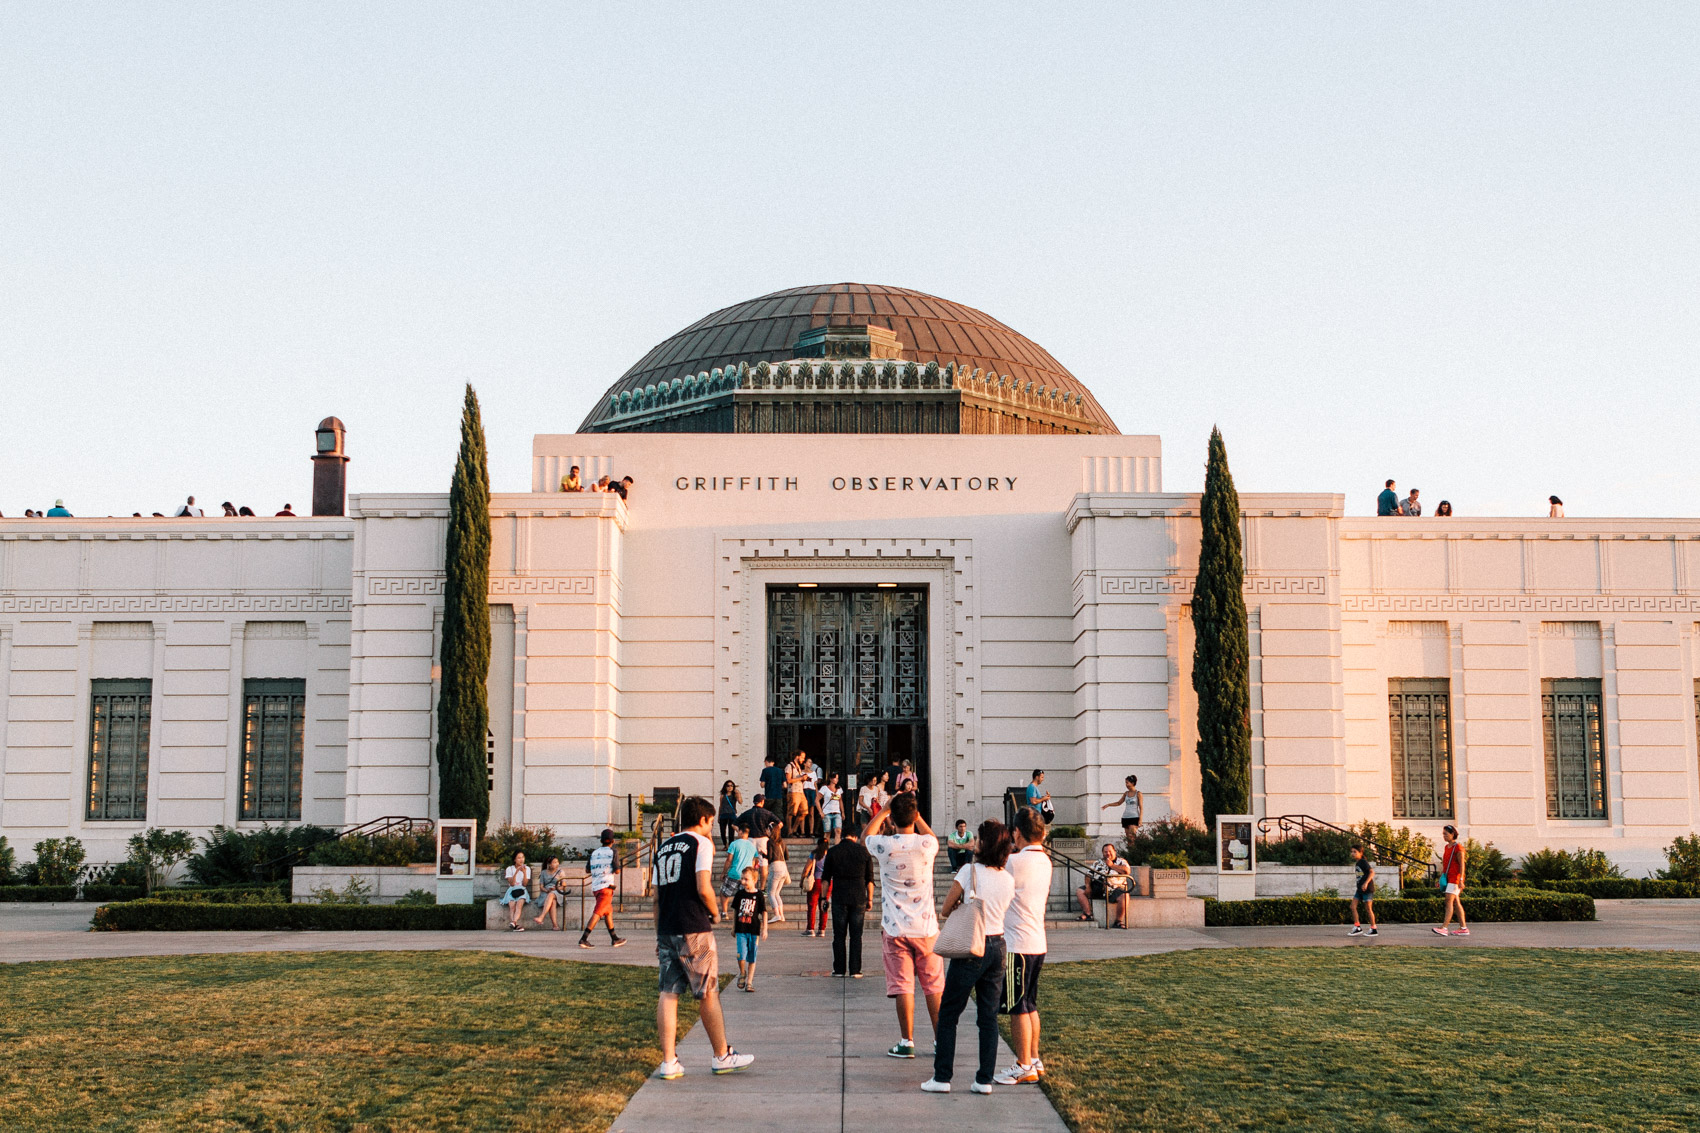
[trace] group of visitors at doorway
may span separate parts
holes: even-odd
[[[806,752],[798,750],[782,764],[772,755],[766,756],[751,810],[743,810],[743,795],[735,780],[726,780],[720,789],[716,811],[722,847],[730,845],[739,818],[750,819],[752,836],[765,837],[765,827],[777,824],[789,838],[823,837],[829,845],[838,842],[848,820],[862,827],[889,806],[895,793],[916,793],[920,783],[911,759],[902,759],[867,776],[853,795],[848,793],[837,772],[825,773]],[[756,808],[767,812],[772,822],[751,815]]]
[[[881,956],[887,996],[894,1002],[898,1035],[886,1055],[903,1060],[917,1057],[914,1020],[919,997],[935,1036],[931,1074],[919,1089],[933,1094],[952,1089],[958,1025],[970,999],[977,1004],[977,1055],[972,1092],[991,1093],[994,1085],[1036,1084],[1045,1070],[1039,1052],[1038,986],[1046,952],[1045,908],[1050,894],[1052,865],[1044,846],[1048,827],[1039,808],[1021,807],[1012,826],[989,818],[970,834],[963,820],[948,840],[954,875],[942,907],[934,907],[934,863],[941,843],[921,814],[913,781],[881,802],[866,824],[852,822],[832,841],[822,827],[800,880],[810,907],[804,935],[824,936],[823,914],[831,910],[833,978],[861,979],[863,925],[879,883]],[[710,1069],[717,1074],[739,1072],[755,1061],[731,1047],[719,1001],[715,923],[732,917],[741,992],[754,993],[760,945],[770,925],[785,920],[776,865],[784,861],[785,822],[762,806],[738,814],[736,786],[727,783],[719,807],[700,797],[686,798],[679,809],[679,832],[657,848],[654,871],[659,979],[658,1030],[663,1058],[657,1077],[671,1081],[686,1073],[676,1051],[677,999],[687,992],[700,1002],[700,1018],[714,1051]],[[716,851],[709,832],[732,810],[724,873],[717,889],[713,879]],[[997,1066],[999,1012],[1010,1016],[1015,1064],[1000,1070]]]
[[[1397,516],[1420,517],[1423,513],[1423,505],[1420,498],[1420,489],[1412,488],[1402,500],[1399,495],[1395,480],[1388,479],[1383,490],[1377,497],[1377,515],[1381,517]],[[1548,518],[1565,518],[1564,501],[1554,494],[1548,497]],[[1441,500],[1434,513],[1434,517],[1441,518],[1452,517],[1454,513],[1451,501]]]

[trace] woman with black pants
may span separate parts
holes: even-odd
[[[729,778],[723,785],[719,796],[718,819],[722,842],[722,848],[728,847],[733,839],[733,825],[741,809],[741,795],[734,781]]]
[[[976,861],[963,866],[956,876],[941,911],[941,920],[948,918],[971,890],[980,904],[980,919],[986,930],[983,956],[949,960],[938,1018],[933,1078],[920,1087],[927,1093],[948,1093],[951,1087],[958,1022],[971,995],[976,998],[979,1045],[978,1063],[972,1092],[990,1094],[999,1044],[998,1009],[1005,971],[1005,950],[1002,930],[1005,914],[1015,894],[1015,883],[1005,869],[1012,847],[1012,837],[1002,822],[989,818],[979,826]]]

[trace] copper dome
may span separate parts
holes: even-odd
[[[781,290],[715,311],[656,345],[605,392],[579,429],[593,431],[609,416],[610,397],[739,363],[776,362],[796,357],[795,345],[802,332],[815,327],[852,323],[887,328],[897,335],[904,359],[953,364],[1084,396],[1085,416],[1107,433],[1120,432],[1088,389],[1038,344],[977,309],[910,289],[854,283],[838,283]]]

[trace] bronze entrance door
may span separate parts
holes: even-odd
[[[802,749],[828,774],[836,772],[846,789],[846,821],[853,812],[852,783],[859,786],[870,774],[909,759],[916,770],[923,815],[931,815],[927,727],[926,588],[772,586],[768,592],[768,752],[781,761]]]

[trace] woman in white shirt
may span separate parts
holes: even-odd
[[[948,1093],[953,1072],[957,1025],[971,995],[976,998],[979,1054],[972,1092],[991,1094],[999,1040],[997,1013],[1005,972],[1004,920],[1015,894],[1015,882],[1005,868],[1012,849],[1011,835],[1002,822],[990,818],[979,825],[977,859],[958,871],[939,915],[946,920],[972,889],[980,905],[980,919],[987,932],[982,956],[949,960],[938,1018],[933,1075],[921,1088],[928,1093]]]
[[[531,877],[531,870],[526,864],[523,852],[516,852],[511,865],[503,872],[507,889],[500,902],[509,909],[510,931],[526,931],[520,923],[522,914],[529,900],[528,888]]]
[[[839,786],[839,777],[836,772],[829,776],[819,792],[823,836],[833,845],[839,840],[843,822],[843,788]]]

